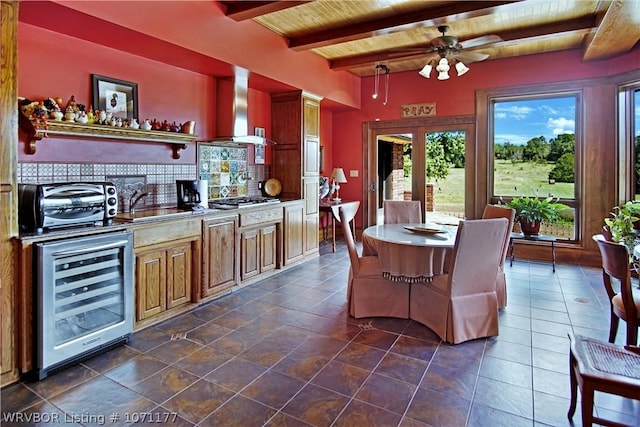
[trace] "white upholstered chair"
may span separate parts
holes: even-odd
[[[504,238],[503,249],[503,255],[501,260],[500,267],[496,280],[496,291],[498,299],[498,304],[499,308],[504,308],[507,303],[507,299],[506,278],[504,270],[506,257],[509,247],[510,237],[515,218],[515,209],[509,208],[505,206],[486,205],[482,216],[483,219],[498,218],[505,218],[509,221],[507,231]]]
[[[385,200],[383,203],[383,207],[384,223],[387,224],[412,223],[422,223],[422,213],[420,201],[398,200]]]
[[[435,276],[431,282],[411,284],[410,318],[423,324],[433,330],[442,340],[452,343],[458,343],[477,338],[498,335],[498,303],[495,284],[502,254],[504,234],[507,230],[508,220],[503,218],[460,221],[451,259],[448,274]]]
[[[356,318],[369,317],[387,317],[408,318],[409,312],[409,284],[404,282],[393,282],[384,278],[380,269],[377,256],[359,256],[349,223],[354,217],[359,207],[360,201],[344,203],[339,206],[339,218],[350,258],[351,268],[349,274],[347,296],[350,315]]]

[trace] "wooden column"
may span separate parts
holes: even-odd
[[[1,38],[0,47],[1,51],[0,88],[0,304],[1,332],[0,348],[1,360],[1,385],[10,384],[18,379],[17,359],[16,306],[15,290],[17,263],[12,238],[18,235],[17,212],[17,156],[18,136],[17,95],[17,34],[19,1],[3,1],[1,2],[0,25]]]

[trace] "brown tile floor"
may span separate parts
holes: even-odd
[[[2,389],[2,424],[37,424],[33,414],[40,414],[41,425],[64,421],[79,425],[120,424],[136,421],[153,426],[163,420],[178,425],[229,426],[515,426],[570,425],[565,415],[569,404],[568,351],[567,332],[571,331],[607,340],[608,310],[599,270],[559,264],[555,275],[548,264],[516,260],[512,268],[507,267],[509,300],[500,317],[500,336],[452,346],[441,342],[429,329],[409,320],[376,318],[356,320],[348,317],[345,300],[345,286],[349,263],[343,245],[335,255],[323,244],[321,257],[213,302],[184,315],[134,334],[130,343],[38,382],[15,384]],[[596,396],[597,412],[629,425],[640,426],[640,402],[600,395]],[[8,415],[21,412],[23,423],[9,421]],[[616,342],[623,343],[624,325]],[[575,425],[582,424],[576,413]]]

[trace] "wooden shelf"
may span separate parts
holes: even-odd
[[[68,122],[48,120],[45,128],[45,124],[38,124],[19,113],[19,126],[27,135],[29,140],[25,147],[26,154],[34,154],[36,150],[36,145],[43,137],[60,136],[91,138],[100,138],[105,139],[135,141],[149,143],[160,143],[172,145],[174,159],[180,159],[180,150],[187,148],[187,144],[192,143],[197,139],[197,135],[163,131],[152,131],[93,124],[80,124],[73,122]]]

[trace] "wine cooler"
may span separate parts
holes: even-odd
[[[42,380],[49,374],[85,359],[128,340],[133,330],[133,262],[133,241],[131,232],[115,232],[36,244],[37,270],[35,296],[37,303],[37,377]]]

